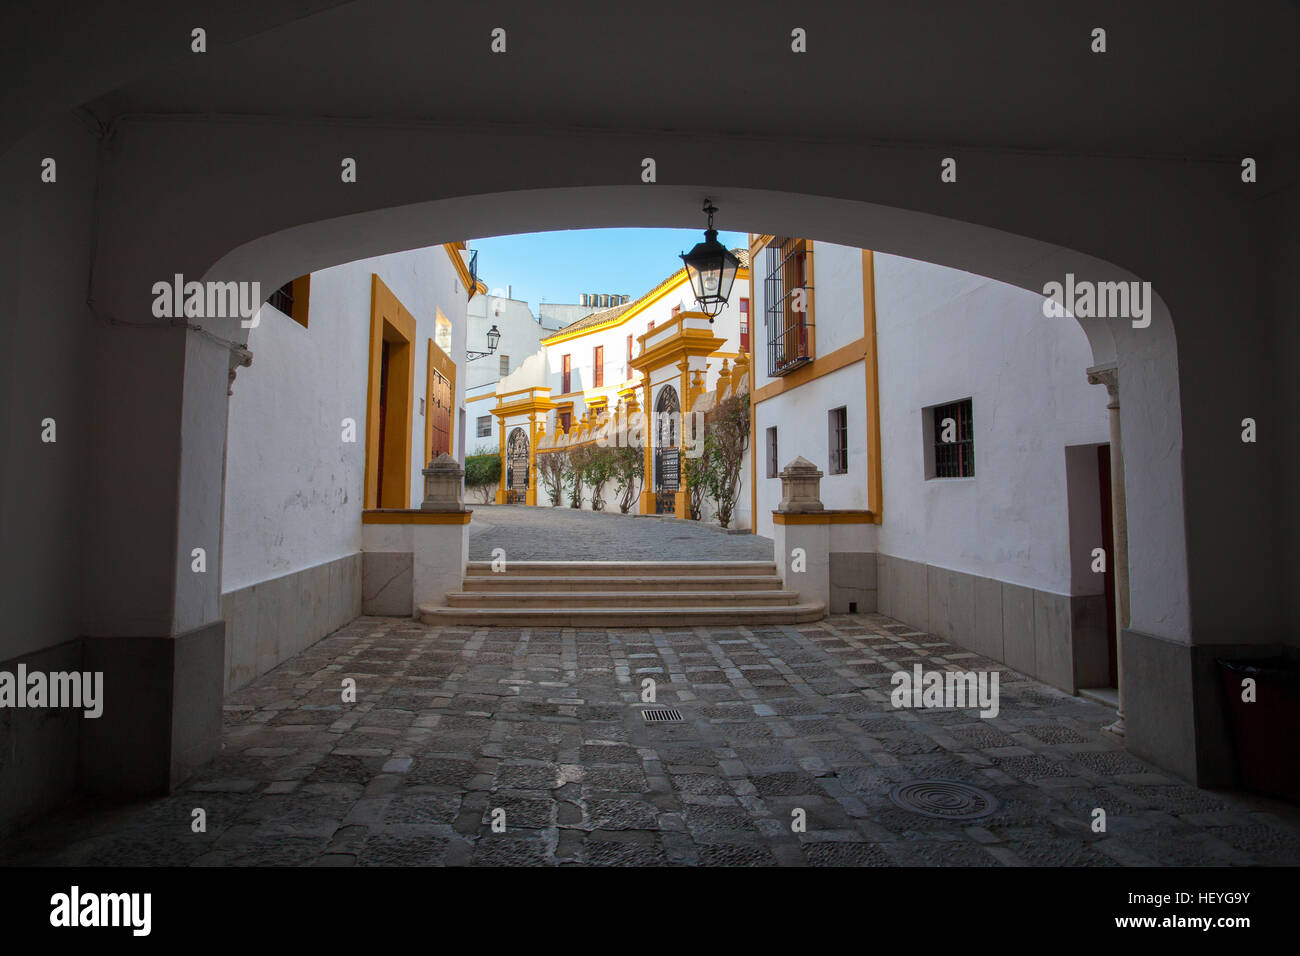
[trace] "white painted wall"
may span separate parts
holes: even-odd
[[[526,302],[489,294],[476,296],[468,303],[467,348],[478,351],[486,351],[488,331],[495,325],[501,336],[496,354],[466,362],[466,389],[472,393],[482,390],[483,386],[494,383],[500,379],[501,356],[509,357],[508,374],[516,369],[524,359],[537,351],[542,337],[550,333],[539,324]]]
[[[879,552],[1058,593],[1098,593],[1100,588],[1071,562],[1070,490],[1066,480],[1066,446],[1108,442],[1105,389],[1087,384],[1085,372],[1093,353],[1077,320],[1043,318],[1041,296],[980,276],[878,252],[874,257],[882,440],[883,523],[878,534]],[[754,450],[758,468],[758,533],[773,536],[771,512],[780,501],[780,479],[766,477],[766,428],[777,425],[779,467],[801,455],[823,470],[822,499],[827,508],[868,508],[864,364],[856,362],[757,405]],[[859,249],[814,242],[816,353],[821,358],[863,336],[862,254]],[[922,408],[969,397],[973,400],[976,470],[971,479],[926,479]],[[849,473],[830,476],[827,411],[842,404],[848,411]],[[753,284],[760,331],[765,253],[761,253]],[[768,383],[765,349],[757,357],[758,387]],[[1075,555],[1084,554],[1080,519],[1075,515]]]
[[[302,326],[267,305],[248,340],[254,355],[252,366],[240,370],[230,397],[222,558],[222,591],[227,592],[361,550],[372,272],[379,276],[417,320],[412,441],[411,507],[417,507],[423,495],[425,417],[418,410],[427,385],[427,342],[435,336],[437,309],[452,322],[452,357],[458,365],[455,408],[463,408],[466,295],[442,246],[353,262],[312,274],[308,328]],[[342,442],[342,421],[347,417],[356,420],[356,443]]]
[[[1108,441],[1105,388],[1087,384],[1085,369],[1092,364],[1092,352],[1077,320],[1044,318],[1041,296],[975,275],[889,255],[875,255],[882,437],[883,516],[878,545],[882,553],[1057,593],[1072,594],[1065,446]],[[924,479],[923,407],[972,397],[976,466],[971,479]]]
[[[869,506],[866,481],[868,465],[865,368],[862,360],[756,405],[756,430],[751,451],[757,464],[756,474],[758,518],[757,533],[773,537],[772,513],[781,500],[781,480],[767,477],[767,428],[777,427],[778,468],[783,468],[800,456],[815,464],[825,475],[821,480],[821,496],[826,509],[866,510]],[[846,407],[849,458],[847,474],[830,475],[828,412],[841,406]],[[748,505],[748,487],[743,494]],[[747,485],[750,476],[746,471],[744,479]]]

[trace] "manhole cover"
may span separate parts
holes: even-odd
[[[682,715],[678,710],[667,708],[650,708],[641,712],[644,721],[648,723],[679,722],[683,721]]]
[[[975,819],[990,815],[998,809],[998,801],[994,796],[973,786],[955,781],[933,780],[921,780],[899,785],[892,790],[890,798],[900,808],[935,818],[955,820]]]

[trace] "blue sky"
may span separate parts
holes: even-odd
[[[535,315],[540,302],[577,303],[580,292],[627,294],[634,300],[682,266],[678,256],[703,240],[703,229],[637,229],[621,228],[559,231],[469,240],[469,249],[479,249],[478,274],[492,293],[512,285],[511,296],[528,302]],[[747,234],[719,231],[719,240],[729,248],[748,247]]]

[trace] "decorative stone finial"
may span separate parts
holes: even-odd
[[[815,465],[800,456],[786,466],[780,473],[782,484],[782,497],[777,510],[786,513],[802,513],[824,511],[824,506],[820,498],[820,479],[824,475]]]

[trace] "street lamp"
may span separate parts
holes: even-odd
[[[717,232],[713,227],[713,215],[717,210],[707,198],[702,210],[708,214],[708,227],[705,233],[705,241],[697,244],[690,252],[681,255],[686,270],[700,310],[707,314],[711,323],[726,305],[740,264],[737,257],[717,241]]]
[[[469,361],[485,357],[494,353],[498,346],[501,335],[496,325],[494,323],[487,334],[488,346],[488,350],[484,351],[466,350],[466,360]]]

